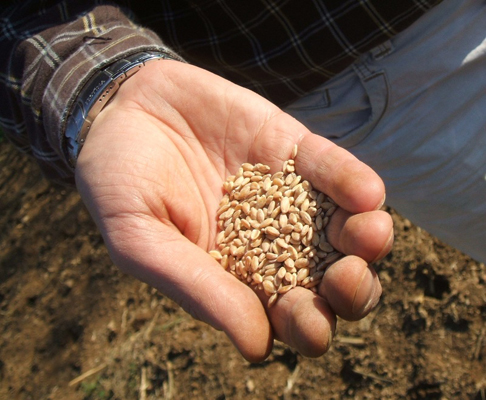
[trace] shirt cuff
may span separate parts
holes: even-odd
[[[107,66],[130,55],[145,51],[155,51],[163,53],[167,58],[183,61],[181,57],[163,44],[159,37],[151,31],[135,25],[124,16],[118,9],[108,6],[96,8],[97,29],[92,28],[89,32],[85,32],[77,37],[78,46],[71,53],[57,68],[51,78],[46,89],[42,100],[43,120],[48,142],[63,161],[61,174],[66,176],[72,183],[73,171],[69,163],[69,156],[65,150],[64,141],[64,135],[66,123],[70,111],[78,95],[88,80],[96,73]],[[86,16],[72,23],[85,25]],[[120,14],[118,18],[114,18],[113,12]],[[69,31],[74,32],[76,27],[69,27]]]

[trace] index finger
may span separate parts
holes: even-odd
[[[252,151],[253,161],[266,163],[275,170],[279,170],[285,160],[289,159],[296,144],[298,145],[298,152],[295,161],[297,173],[310,182],[315,188],[331,197],[340,207],[352,213],[359,213],[379,209],[384,202],[385,196],[385,186],[380,177],[368,166],[359,160],[349,152],[326,139],[310,132],[306,127],[289,115],[282,112],[268,120],[257,136]]]
[[[369,167],[346,150],[319,136],[313,134],[303,135],[298,148],[298,155],[296,159],[296,167],[300,174],[311,182],[315,188],[331,197],[339,206],[352,213],[358,213],[375,210],[381,207],[385,198],[385,186],[380,177]]]

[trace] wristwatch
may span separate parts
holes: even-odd
[[[175,58],[161,52],[151,51],[145,51],[128,56],[125,58],[117,61],[96,73],[84,86],[71,109],[70,115],[67,119],[65,133],[65,144],[69,159],[69,163],[74,169],[79,154],[83,146],[92,124],[95,118],[107,104],[119,88],[122,83],[137,72],[148,63],[154,61],[164,59],[173,59]]]

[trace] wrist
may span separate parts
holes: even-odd
[[[68,160],[72,168],[76,166],[77,159],[95,118],[109,102],[118,90],[121,84],[136,73],[148,63],[175,58],[159,51],[147,51],[134,54],[121,59],[99,71],[86,83],[81,91],[78,95],[71,109],[67,120],[64,137],[64,145],[65,151],[68,156]]]

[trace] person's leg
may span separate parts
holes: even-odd
[[[387,187],[387,203],[419,226],[482,262],[486,262],[486,32],[486,3],[482,0],[446,0],[389,42],[368,53],[351,67],[312,93],[288,107],[286,111],[293,115],[316,133],[327,137],[346,148],[375,169],[383,178]]]

